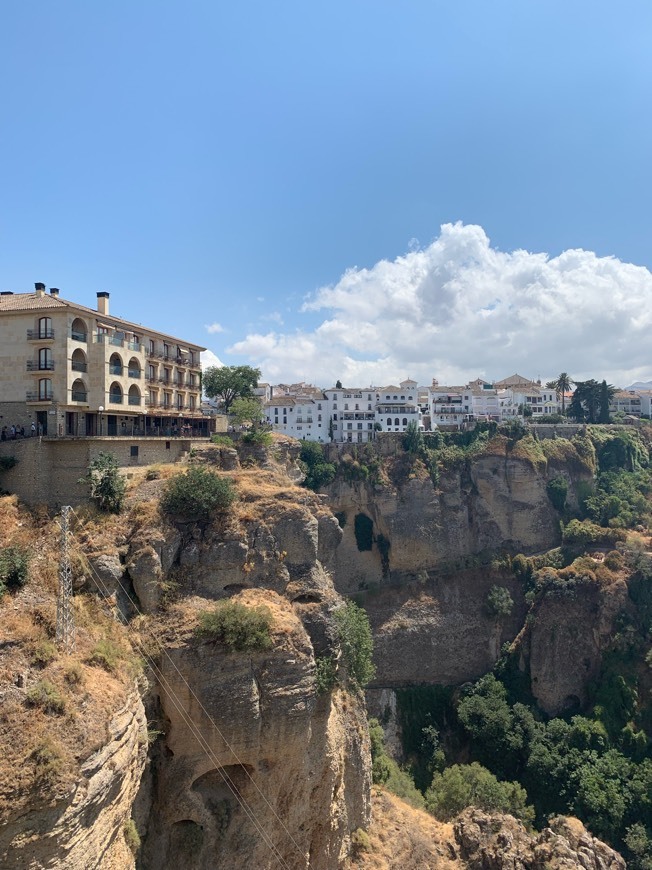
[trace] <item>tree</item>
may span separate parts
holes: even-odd
[[[606,380],[602,380],[600,387],[600,391],[599,404],[600,408],[598,420],[599,423],[610,423],[609,406],[615,392],[615,388],[612,386],[607,384]]]
[[[221,399],[225,412],[228,413],[231,406],[236,399],[253,397],[253,389],[257,386],[261,373],[260,369],[245,365],[243,366],[232,366],[210,367],[203,372],[203,386],[205,394],[210,398],[217,398]]]
[[[338,379],[336,382],[335,387],[338,389],[342,389],[342,382]]]
[[[490,812],[494,811],[510,813],[528,823],[534,821],[534,809],[527,804],[527,794],[518,782],[499,781],[491,772],[476,762],[469,765],[455,764],[440,773],[435,773],[431,786],[426,793],[426,808],[438,818],[446,821],[451,819],[466,807],[471,805]]]
[[[334,613],[334,617],[337,624],[343,659],[349,676],[359,687],[363,687],[375,677],[375,667],[372,661],[373,649],[373,639],[368,617],[366,611],[351,601],[348,602]]]
[[[113,454],[100,452],[96,458],[90,463],[87,476],[78,482],[90,484],[90,497],[95,500],[100,510],[112,513],[120,513],[124,503],[126,488],[126,481],[120,474],[117,459]]]
[[[604,381],[600,384],[594,378],[586,381],[575,382],[575,389],[572,400],[569,406],[569,416],[573,417],[577,422],[587,422],[592,424],[598,422],[609,422],[609,404],[615,393],[615,388]]]
[[[188,520],[208,519],[213,512],[225,513],[237,497],[231,481],[227,478],[219,477],[207,469],[200,466],[191,466],[186,473],[177,475],[169,480],[161,499],[161,508],[164,513]]]
[[[565,402],[566,394],[571,388],[574,382],[566,372],[562,372],[556,380],[547,382],[546,387],[549,389],[555,389],[558,400],[561,396],[562,410],[562,415],[565,415]]]
[[[260,424],[263,418],[263,407],[258,397],[241,397],[234,400],[231,406],[230,412],[232,417],[239,426],[250,422],[255,429]]]
[[[414,455],[418,455],[423,451],[424,445],[424,437],[422,432],[415,421],[410,421],[403,437],[403,446],[405,451]]]

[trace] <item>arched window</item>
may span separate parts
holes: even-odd
[[[71,328],[71,336],[75,341],[87,342],[87,324],[80,318],[74,318]]]
[[[110,387],[109,392],[109,399],[110,403],[115,404],[123,404],[123,394],[121,385],[117,382],[113,382]]]
[[[395,418],[394,424],[395,426],[399,426],[400,425],[400,421],[399,418]]]
[[[77,379],[73,382],[72,389],[72,402],[88,402],[87,388],[82,379]]]
[[[51,371],[54,367],[52,359],[52,352],[50,348],[39,348],[39,357],[38,366],[39,370],[46,370]]]
[[[407,426],[408,424],[407,418],[403,418],[402,426]]]
[[[109,363],[109,373],[116,375],[122,375],[123,367],[122,360],[119,354],[113,353],[110,358]]]
[[[41,339],[49,338],[53,338],[54,334],[52,328],[52,322],[50,317],[41,317],[38,322],[38,337]]]
[[[392,425],[392,421],[391,417],[388,417],[387,420],[387,425],[390,426]]]
[[[141,394],[139,388],[134,383],[129,387],[128,400],[128,405],[141,405]]]
[[[140,363],[137,358],[130,358],[128,365],[128,373],[129,377],[134,378],[141,378],[141,368]]]
[[[87,363],[86,354],[81,349],[77,348],[73,352],[71,360],[71,367],[73,371],[82,372],[87,372]]]
[[[44,378],[39,380],[39,385],[38,396],[39,400],[51,400],[53,395],[52,390],[52,380],[48,378]]]

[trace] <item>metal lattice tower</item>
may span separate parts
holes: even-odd
[[[61,529],[61,550],[57,606],[56,637],[57,643],[63,647],[66,652],[72,652],[75,648],[75,628],[72,607],[72,572],[69,553],[69,532],[68,515],[71,510],[71,506],[63,506],[60,519]]]

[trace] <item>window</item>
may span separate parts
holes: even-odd
[[[407,418],[403,418],[403,426],[407,426],[408,424]]]
[[[363,425],[362,423],[358,423],[357,426],[357,427],[360,431],[363,427]]]
[[[138,458],[139,449],[137,445],[131,445],[130,448],[130,456],[133,458]]]
[[[40,348],[39,351],[39,355],[38,366],[39,370],[52,370],[54,367],[52,361],[52,353],[50,348]]]
[[[352,429],[352,423],[348,423],[347,425],[347,429],[350,430]]]
[[[333,410],[337,410],[337,404],[335,401],[333,404]]]
[[[41,317],[38,322],[38,337],[42,339],[47,338],[52,338],[54,335],[52,328],[52,323],[51,318],[47,317]]]
[[[49,378],[39,379],[39,385],[38,396],[40,400],[47,400],[52,399],[52,382]]]
[[[398,427],[400,424],[399,418],[395,418],[394,425]]]
[[[349,410],[349,406],[348,403],[345,403],[344,408],[345,411]]]
[[[387,420],[387,425],[390,426],[392,425],[392,421],[390,417],[388,417]]]
[[[155,352],[155,341],[150,339],[149,342],[149,352],[152,356]]]

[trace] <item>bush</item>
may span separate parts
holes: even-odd
[[[124,658],[124,651],[109,638],[105,638],[97,643],[93,649],[88,660],[90,664],[102,667],[109,672],[115,672],[119,666],[120,661]]]
[[[25,550],[17,546],[10,546],[0,550],[0,597],[6,589],[13,591],[20,589],[26,584],[28,578],[29,556]]]
[[[490,616],[496,618],[500,618],[508,616],[513,609],[514,603],[510,593],[507,588],[494,585],[491,588],[487,596],[486,603],[486,608]]]
[[[419,455],[423,452],[424,446],[424,437],[422,432],[415,421],[411,421],[408,425],[402,440],[403,447],[405,451],[413,455]]]
[[[132,818],[125,821],[123,828],[123,835],[127,846],[130,850],[133,856],[136,857],[140,849],[141,844],[141,840],[136,827],[135,823]]]
[[[100,510],[112,513],[120,513],[124,503],[126,488],[126,481],[120,474],[116,457],[112,454],[101,452],[89,465],[87,476],[78,482],[83,483],[89,483],[91,498],[96,502]]]
[[[196,637],[205,640],[221,642],[231,650],[247,652],[263,650],[271,647],[272,643],[271,633],[272,617],[271,611],[266,606],[250,607],[235,601],[224,601],[219,603],[211,610],[200,613],[198,626],[195,631]]]
[[[51,663],[59,654],[56,646],[51,640],[43,639],[36,642],[31,649],[31,660],[32,664],[44,667]]]
[[[372,660],[373,650],[373,639],[368,617],[365,611],[350,600],[341,608],[334,613],[334,617],[337,624],[342,653],[349,677],[362,688],[375,677],[375,667]]]
[[[65,771],[66,765],[66,755],[60,744],[51,737],[46,735],[36,746],[30,756],[36,766],[38,775],[40,782],[50,786],[59,779]]]
[[[361,852],[366,852],[371,850],[371,842],[368,833],[359,827],[351,835],[351,845],[354,853],[357,854]]]
[[[565,509],[568,486],[566,479],[560,476],[548,481],[546,489],[548,496],[553,506],[558,512],[562,513]]]
[[[316,682],[318,694],[328,694],[333,688],[337,681],[337,664],[334,658],[330,656],[324,656],[320,657],[316,657]]]
[[[270,432],[259,429],[257,430],[252,430],[242,435],[241,440],[242,443],[262,446],[271,446],[273,442],[273,439]]]
[[[474,806],[489,812],[495,811],[509,813],[529,824],[534,820],[534,809],[527,804],[527,792],[516,782],[499,781],[492,773],[477,762],[468,765],[454,765],[439,773],[435,773],[431,786],[426,793],[426,808],[441,821],[448,821],[468,806]]]
[[[225,447],[233,447],[234,443],[231,437],[221,434],[213,434],[210,440],[212,444]]]
[[[303,485],[307,488],[317,491],[321,486],[325,486],[334,479],[336,472],[336,466],[332,463],[327,462],[325,458],[322,445],[316,442],[302,441],[302,445],[299,460],[304,464],[306,471],[306,477]]]
[[[167,514],[190,520],[206,519],[212,512],[225,513],[237,497],[232,483],[229,479],[219,477],[212,472],[200,466],[192,466],[188,471],[171,478],[166,487],[161,500],[161,508]]]
[[[372,764],[372,778],[374,783],[383,785],[386,789],[400,797],[412,806],[420,809],[424,807],[424,798],[415,786],[414,782],[410,774],[400,768],[394,759],[388,756],[385,751],[383,730],[377,719],[370,719],[369,724]]]
[[[47,713],[53,713],[61,716],[65,712],[66,706],[66,702],[56,686],[47,680],[39,680],[27,693],[27,700],[30,705],[35,707],[39,707]]]

